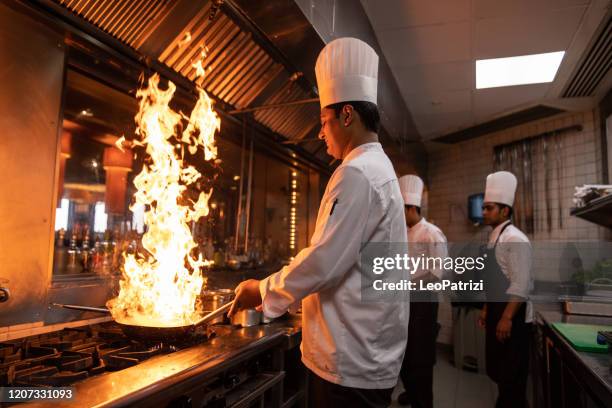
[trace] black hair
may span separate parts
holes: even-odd
[[[362,122],[367,130],[376,133],[378,133],[380,126],[380,117],[377,105],[371,102],[363,101],[348,101],[346,102],[341,102],[329,105],[325,108],[333,109],[335,111],[336,117],[339,117],[343,107],[346,105],[350,105],[358,112]]]
[[[508,219],[511,219],[513,215],[513,207],[505,204],[500,203],[496,203],[498,206],[500,210],[500,213],[504,208],[508,208]]]
[[[419,206],[411,205],[405,205],[405,206],[407,209],[414,208],[416,209],[418,215],[421,215],[421,208]]]

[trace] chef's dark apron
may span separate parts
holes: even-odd
[[[506,292],[511,283],[505,275],[497,261],[495,251],[499,238],[511,223],[507,223],[502,229],[493,247],[484,249],[486,254],[484,276],[485,293],[487,298],[486,331],[486,367],[488,376],[500,386],[508,384],[511,388],[518,381],[522,382],[526,380],[528,370],[529,336],[529,329],[531,325],[525,323],[526,311],[526,306],[524,302],[513,317],[510,337],[503,343],[498,341],[496,335],[496,329],[507,305],[508,296]]]

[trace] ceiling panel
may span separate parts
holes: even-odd
[[[471,55],[470,50],[470,24],[466,22],[427,26],[385,31],[377,33],[383,51],[392,69],[412,66],[422,64],[469,60]]]
[[[424,138],[429,139],[430,136],[448,132],[473,125],[474,123],[473,115],[471,110],[464,110],[464,111],[436,114],[424,114],[418,115],[419,121],[417,124],[422,133]]]
[[[421,137],[428,139],[483,122],[523,108],[553,102],[559,98],[563,86],[556,83],[566,81],[606,15],[612,13],[607,0],[440,0],[432,1],[410,0],[386,0],[383,7],[378,0],[361,0],[402,94],[411,112]],[[482,90],[475,90],[475,60],[480,59],[505,57],[557,51],[567,51],[555,82],[548,84],[538,84]]]
[[[470,0],[438,0],[434,1],[412,0],[385,0],[383,8],[379,0],[362,0],[363,5],[370,18],[372,25],[376,31],[380,31],[417,26],[455,22],[470,19]]]
[[[417,115],[431,113],[449,113],[463,111],[471,109],[471,90],[461,90],[459,91],[449,91],[433,93],[428,94],[428,97],[409,97],[408,105],[411,112]]]
[[[474,106],[473,108],[475,117],[477,121],[490,119],[497,114],[515,109],[523,105],[530,104],[545,96],[551,84],[536,84],[530,85],[484,89],[475,91],[473,100]]]
[[[425,95],[432,92],[463,90],[473,89],[475,85],[474,63],[470,61],[464,62],[456,62],[419,65],[407,68],[399,68],[395,70],[398,83],[401,92],[406,96],[410,94],[418,94]]]
[[[560,9],[588,5],[591,0],[497,0],[493,1],[489,0],[474,0],[473,4],[474,10],[474,15],[476,19],[485,18],[506,17],[521,15],[529,15],[540,12],[547,12]]]
[[[475,24],[474,51],[474,58],[479,59],[494,58],[567,50],[586,9],[586,7],[567,9],[557,10],[542,14],[537,13],[528,15],[478,20]]]

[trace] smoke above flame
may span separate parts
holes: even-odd
[[[189,118],[171,109],[169,104],[177,87],[170,81],[166,90],[159,88],[159,77],[156,73],[149,79],[147,88],[138,89],[139,111],[136,116],[138,143],[144,145],[147,157],[142,170],[134,179],[134,184],[137,189],[132,207],[141,206],[145,208],[144,221],[148,228],[142,238],[143,253],[125,254],[118,296],[106,303],[116,321],[147,326],[171,327],[190,324],[197,320],[196,301],[205,282],[201,268],[212,263],[201,256],[193,257],[193,249],[197,246],[191,234],[190,223],[208,215],[208,202],[213,190],[200,192],[197,201],[186,199],[185,193],[189,185],[195,183],[203,177],[196,168],[183,162],[184,149],[194,156],[201,149],[204,153],[204,160],[215,160],[217,153],[214,136],[220,128],[220,120],[213,108],[213,103],[204,90],[199,89],[199,98]]]

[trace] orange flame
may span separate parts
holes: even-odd
[[[196,62],[192,64],[192,69],[193,67],[196,71],[195,80],[200,79],[204,77],[206,73],[206,69],[205,69],[203,64],[206,57],[208,53],[208,47],[205,47],[201,50],[200,57]],[[209,72],[211,68],[212,67],[209,67]]]
[[[137,189],[134,206],[142,206],[146,209],[144,219],[148,229],[141,239],[147,254],[125,254],[119,296],[106,303],[114,318],[119,321],[146,326],[166,327],[192,324],[197,318],[196,301],[206,280],[200,269],[212,262],[201,257],[195,258],[190,254],[196,246],[188,224],[208,214],[208,201],[213,191],[201,192],[197,201],[185,206],[182,196],[188,186],[203,177],[195,168],[184,163],[173,140],[177,140],[185,144],[192,155],[196,153],[199,147],[203,147],[205,160],[215,160],[217,152],[213,134],[220,129],[220,119],[214,111],[212,101],[203,90],[199,89],[199,98],[192,112],[187,126],[180,136],[175,133],[184,117],[170,108],[169,104],[175,91],[175,85],[170,81],[167,90],[158,88],[159,77],[155,75],[149,79],[148,88],[138,90],[139,111],[135,119],[138,125],[137,133],[146,147],[146,153],[150,159],[133,181]]]
[[[178,42],[178,46],[179,48],[185,45],[191,41],[191,34],[188,30],[188,32],[185,32],[183,39],[182,39]]]
[[[199,78],[204,76],[206,72],[204,67],[203,66],[203,61],[201,58],[194,63],[193,62],[192,66],[196,71],[196,78]]]

